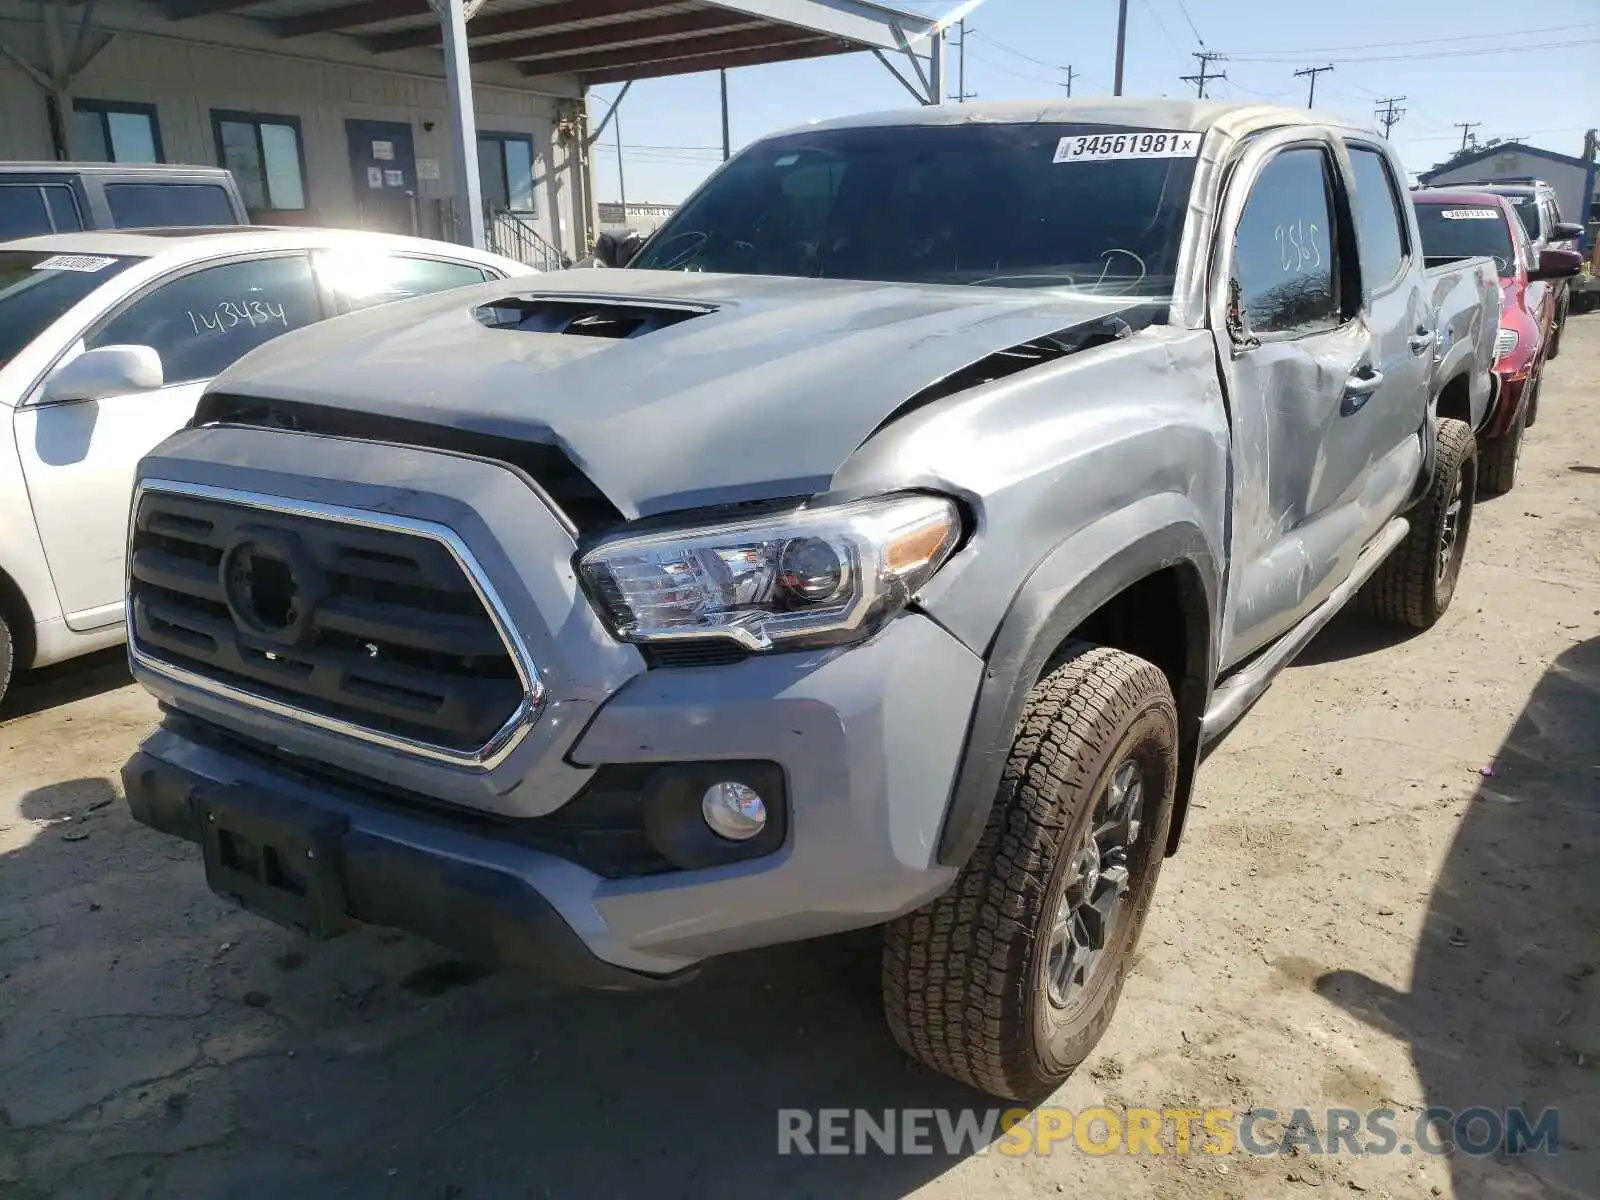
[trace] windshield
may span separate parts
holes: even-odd
[[[63,254],[32,251],[0,250],[0,368],[6,365],[44,329],[112,277],[139,260],[129,256]]]
[[[1510,232],[1502,210],[1497,206],[1442,202],[1415,204],[1425,258],[1431,262],[1484,255],[1494,258],[1499,276],[1508,277],[1516,274],[1516,259]]]
[[[742,152],[656,232],[630,265],[639,268],[944,284],[1074,288],[1129,295],[1170,296],[1200,134],[1063,124],[999,125],[965,124],[817,130],[767,139]]]
[[[1540,214],[1536,196],[1525,193],[1509,193],[1504,196],[1513,206],[1529,238],[1536,241],[1540,235]]]

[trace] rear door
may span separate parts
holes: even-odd
[[[1360,415],[1371,437],[1372,461],[1374,466],[1396,448],[1413,439],[1425,419],[1424,402],[1429,398],[1436,329],[1422,270],[1422,249],[1414,243],[1409,201],[1389,157],[1376,142],[1349,138],[1344,145],[1350,168],[1350,193],[1362,287],[1362,311],[1357,318],[1367,325],[1371,341],[1373,370],[1382,380],[1370,394],[1351,395],[1346,406]]]
[[[16,437],[36,521],[59,600],[71,628],[84,631],[121,619],[126,529],[134,469],[139,459],[190,419],[206,383],[245,353],[285,332],[320,320],[322,311],[307,254],[294,252],[236,259],[186,270],[150,286],[91,329],[83,340],[84,349],[116,344],[150,345],[161,355],[166,383],[162,389],[89,401],[42,405],[34,401],[17,412]]]
[[[1221,662],[1230,666],[1290,629],[1343,579],[1376,522],[1363,493],[1380,436],[1373,419],[1383,353],[1361,311],[1360,278],[1337,157],[1330,139],[1304,127],[1253,140],[1235,165],[1226,191],[1212,282],[1211,315],[1233,415],[1234,502],[1229,600]]]

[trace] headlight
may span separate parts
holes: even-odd
[[[578,566],[585,585],[617,638],[637,643],[723,637],[757,652],[783,646],[830,644],[866,636],[888,616],[899,610],[943,563],[958,542],[962,525],[956,504],[942,497],[910,494],[792,512],[738,523],[611,538],[583,555]]]
[[[1517,348],[1519,338],[1515,329],[1501,328],[1498,332],[1495,345],[1495,359],[1503,358]]]

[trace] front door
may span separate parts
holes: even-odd
[[[346,121],[353,189],[361,226],[369,230],[410,235],[418,233],[416,203],[417,181],[412,129],[407,123],[351,119]]]
[[[1352,277],[1340,264],[1353,248],[1341,233],[1334,197],[1343,193],[1333,148],[1302,131],[1260,139],[1235,171],[1222,226],[1227,248],[1213,300],[1213,320],[1232,408],[1235,483],[1228,613],[1221,658],[1224,666],[1236,663],[1290,629],[1339,583],[1367,536],[1368,508],[1363,491],[1380,437],[1373,426],[1383,407],[1373,402],[1382,383],[1381,350],[1342,280]]]
[[[188,422],[208,381],[248,351],[290,330],[316,322],[323,312],[307,254],[296,253],[228,262],[191,271],[160,283],[137,297],[84,338],[85,348],[119,344],[146,345],[158,351],[167,386],[151,392],[110,396],[94,401],[28,405],[18,410],[15,425],[16,443],[52,580],[69,628],[84,631],[121,619],[128,515],[134,473],[139,459]]]

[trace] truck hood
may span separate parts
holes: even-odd
[[[643,271],[575,270],[530,280],[502,281],[372,309],[284,336],[249,354],[213,384],[212,393],[314,404],[560,447],[626,517],[703,505],[819,493],[852,451],[921,392],[987,357],[1049,335],[1066,334],[1131,308],[1153,311],[1149,300],[1045,291]],[[516,325],[493,325],[494,313],[521,319]]]

